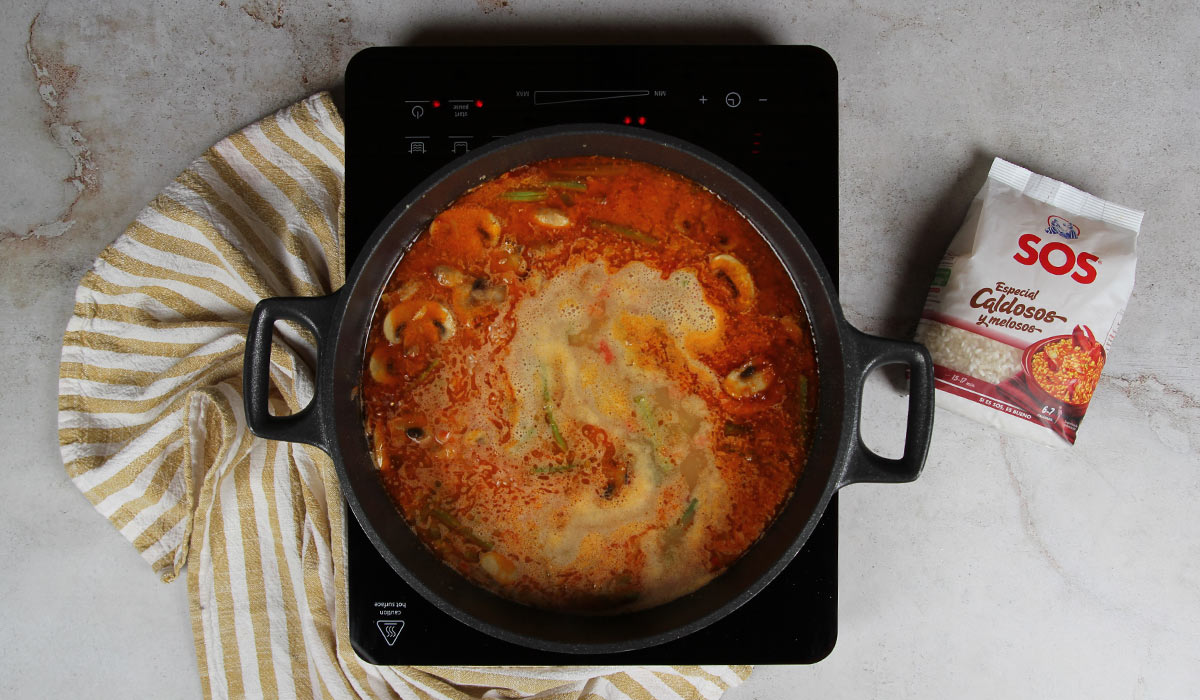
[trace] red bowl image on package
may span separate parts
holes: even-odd
[[[1030,388],[1041,402],[1048,404],[1059,402],[1068,406],[1083,409],[1090,402],[1106,358],[1105,350],[1087,326],[1076,326],[1072,334],[1047,337],[1029,346],[1023,354],[1022,365]]]

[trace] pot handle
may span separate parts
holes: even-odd
[[[932,432],[934,401],[934,377],[932,360],[927,349],[920,344],[872,336],[847,326],[852,341],[847,364],[856,393],[851,405],[855,414],[854,439],[846,469],[838,483],[838,488],[854,483],[866,482],[881,483],[901,483],[913,481],[919,476],[927,456]],[[862,441],[860,428],[863,386],[868,375],[875,368],[892,364],[905,364],[909,370],[910,389],[904,450],[902,456],[896,459],[882,457],[868,448]]]
[[[313,399],[299,412],[286,416],[272,416],[268,409],[271,353],[274,325],[277,320],[292,320],[300,323],[316,336],[318,361],[329,349],[326,345],[328,327],[341,292],[320,297],[279,297],[263,299],[256,305],[250,320],[244,357],[243,384],[244,405],[248,427],[254,435],[267,439],[310,444],[329,452],[331,431],[325,407],[320,395],[320,383],[318,378]]]

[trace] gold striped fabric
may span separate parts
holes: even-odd
[[[359,660],[349,645],[345,576],[344,505],[331,459],[315,448],[254,438],[245,427],[241,390],[242,357],[249,314],[259,299],[272,296],[324,294],[343,285],[343,130],[329,95],[318,94],[262,120],[217,143],[164,190],[99,257],[81,282],[63,342],[59,394],[59,434],[63,460],[74,483],[134,546],[164,581],[172,581],[185,567],[199,668],[206,697],[387,698],[716,698],[749,675],[749,666],[622,667],[377,667]],[[272,394],[277,414],[300,408],[311,398],[313,346],[306,334],[280,326],[272,353]]]

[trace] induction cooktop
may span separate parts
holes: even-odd
[[[574,123],[609,123],[660,132],[691,141],[739,167],[775,196],[804,229],[833,278],[837,280],[837,75],[833,61],[819,48],[803,46],[698,46],[454,47],[375,47],[356,54],[347,70],[345,85],[346,163],[346,251],[348,268],[381,221],[405,194],[435,171],[488,142],[531,128]],[[489,636],[444,613],[409,587],[387,564],[352,517],[347,522],[349,630],[354,649],[366,662],[383,665],[651,664],[807,664],[822,660],[834,647],[837,630],[837,498],[836,494],[804,548],[775,580],[741,608],[709,626],[677,640],[639,650],[605,654],[563,654],[532,649]]]

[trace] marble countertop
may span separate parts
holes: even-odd
[[[202,2],[9,0],[0,34],[0,75],[7,87],[0,134],[0,351],[0,445],[0,557],[0,697],[199,697],[185,583],[161,584],[137,554],[68,481],[57,452],[55,399],[59,348],[75,285],[96,254],[189,162],[222,135],[314,91],[337,86],[349,57],[366,46],[423,42],[752,42],[815,44],[832,54],[840,69],[841,290],[848,319],[866,331],[900,337],[913,325],[931,273],[995,154],[1147,213],[1140,239],[1137,285],[1078,443],[1071,449],[1046,449],[939,411],[925,474],[910,486],[852,486],[841,494],[839,642],[829,658],[811,667],[760,667],[729,699],[793,697],[902,698],[1178,698],[1194,696],[1200,675],[1200,338],[1194,322],[1200,264],[1200,7],[1192,0],[1156,2],[783,2],[537,2],[530,0],[447,0],[436,7],[369,0],[229,0]],[[870,445],[898,445],[904,399],[880,378],[870,383],[863,425]]]

